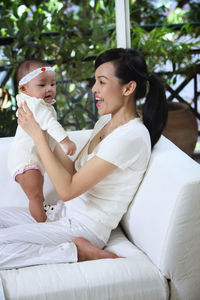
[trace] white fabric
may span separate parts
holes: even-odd
[[[36,120],[39,124],[42,129],[47,131],[47,136],[49,144],[52,150],[54,149],[56,141],[60,142],[68,135],[57,119],[56,111],[52,105],[47,103],[42,99],[34,98],[22,93],[17,96],[17,103],[18,107],[25,101],[26,101]],[[8,165],[9,171],[12,176],[21,168],[27,165],[36,164],[40,169],[43,175],[45,170],[42,162],[40,158],[37,150],[33,142],[31,137],[18,125],[14,140],[9,152]]]
[[[102,248],[104,244],[96,238],[82,222],[71,217],[68,213],[62,201],[59,201],[58,206],[59,210],[52,211],[52,216],[49,216],[50,221],[43,223],[37,223],[32,217],[27,208],[16,208],[18,207],[1,208],[0,213],[0,269],[8,269],[41,264],[47,264],[67,262],[77,262],[77,251],[76,247],[72,241],[77,237],[81,236],[89,240],[92,244]]]
[[[200,203],[199,191],[200,166],[176,147],[168,139],[162,137],[154,148],[149,166],[141,185],[122,222],[123,229],[130,238],[129,242],[122,233],[120,237],[113,232],[108,243],[108,250],[116,252],[119,256],[129,257],[115,260],[100,260],[81,263],[67,264],[55,264],[0,271],[0,277],[2,281],[6,300],[24,299],[29,300],[55,299],[59,300],[63,299],[78,300],[84,299],[101,300],[133,300],[165,299],[176,300],[199,300],[200,290],[200,269],[199,265],[200,241]],[[6,164],[8,151],[12,138],[0,138],[0,184],[1,188],[0,207],[5,206],[27,205],[26,197],[17,184],[11,178],[8,173]],[[79,131],[69,132],[69,136],[77,145],[79,151],[90,136],[92,131]],[[58,197],[49,179],[45,173],[44,192],[49,202],[54,203]],[[169,292],[166,278],[168,278]],[[135,240],[136,246],[131,243]]]
[[[10,175],[7,168],[8,152],[11,146],[14,137],[7,137],[5,138],[0,138],[0,184],[1,190],[0,199],[0,207],[5,206],[15,206],[28,207],[28,203],[27,198],[25,194],[18,183],[16,183]],[[68,132],[70,139],[74,141],[77,147],[77,151],[71,158],[74,160],[81,149],[86,142],[89,138],[91,134],[92,130],[85,130],[81,131]],[[43,189],[44,193],[44,197],[47,203],[54,204],[60,199],[46,172],[44,175],[44,185]]]
[[[19,86],[20,86],[27,83],[40,74],[44,72],[49,71],[54,72],[54,69],[52,67],[48,66],[43,66],[45,67],[41,67],[34,70],[30,72],[22,78],[19,82]]]
[[[41,300],[45,299],[52,300],[61,300],[65,299],[76,300],[131,300],[168,300],[168,286],[166,280],[159,271],[146,256],[131,243],[127,239],[119,229],[112,233],[107,249],[115,251],[119,255],[125,256],[128,258],[110,259],[100,260],[69,264],[53,264],[17,269],[0,271],[0,276],[4,284],[5,299],[10,300],[21,299],[32,300]]]
[[[111,231],[117,226],[121,218],[126,211],[128,206],[132,199],[142,179],[147,167],[151,152],[150,139],[148,131],[139,118],[137,118],[117,128],[110,134],[101,141],[91,154],[88,154],[89,141],[87,144],[75,164],[75,167],[77,171],[90,159],[95,156],[114,164],[118,167],[113,172],[92,188],[72,201],[67,202],[66,205],[72,214],[78,218],[80,217],[85,219],[86,224],[90,224],[90,228],[100,236],[105,243],[106,243]],[[101,130],[110,119],[110,115],[105,115],[99,119],[90,138],[90,142],[96,134]]]
[[[1,300],[5,300],[4,292],[1,278],[0,279],[0,298]]]
[[[131,121],[112,132],[99,146],[99,150],[95,149],[94,153],[89,157],[87,151],[89,142],[76,162],[76,169],[79,170],[91,156],[98,155],[103,159],[110,160],[114,159],[118,168],[103,180],[82,197],[81,196],[66,203],[63,209],[67,209],[68,213],[73,220],[79,220],[81,227],[76,236],[82,236],[98,247],[103,247],[109,238],[112,229],[116,227],[127,208],[143,176],[147,166],[150,155],[150,139],[144,126],[140,120],[136,119]],[[63,260],[62,254],[56,255],[59,250],[57,249],[58,241],[56,241],[56,234],[59,234],[59,229],[55,226],[58,224],[26,224],[27,217],[23,218],[21,210],[16,210],[16,218],[13,210],[5,209],[0,210],[0,227],[9,227],[0,231],[0,266],[3,268],[19,267],[33,264],[58,262],[57,257]],[[60,243],[64,241],[72,241],[70,231],[67,225],[68,219],[63,214],[60,221],[58,216],[56,220],[63,229],[65,234]],[[92,139],[96,134],[109,120],[111,116],[105,116],[98,121],[93,132]],[[52,241],[51,247],[55,244],[55,248],[47,249],[48,255],[44,258],[44,252],[39,248],[46,247],[44,237],[51,235]],[[93,237],[89,239],[87,227],[91,230],[97,238],[97,243]],[[66,251],[65,261],[69,262],[73,261],[70,255],[67,259],[68,252]],[[24,226],[17,226],[19,219],[23,220]],[[118,146],[119,150],[115,152],[117,140],[123,147]],[[132,157],[129,153],[127,156],[128,164],[125,157],[128,151],[132,153]],[[110,147],[110,142],[114,144],[114,148]],[[54,226],[54,230],[48,228]],[[17,245],[18,251],[14,251]],[[7,224],[7,219],[8,217],[9,223]],[[29,237],[28,238],[26,232],[28,232]],[[55,260],[52,259],[54,254]],[[141,159],[141,163],[137,162]],[[107,151],[103,148],[108,148]]]
[[[130,240],[150,257],[155,264],[167,278],[171,279],[171,286],[172,294],[171,299],[188,300],[198,300],[200,295],[200,217],[200,165],[193,160],[163,136],[153,150],[151,158],[145,177],[139,190],[135,197],[134,201],[130,206],[127,214],[124,216],[122,224]]]

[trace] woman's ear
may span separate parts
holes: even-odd
[[[128,96],[134,93],[135,90],[137,85],[135,81],[131,81],[129,82],[124,86],[123,93],[124,96]]]

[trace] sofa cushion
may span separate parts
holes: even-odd
[[[155,299],[164,300],[168,299],[168,286],[166,280],[159,271],[146,256],[146,255],[139,250],[130,242],[129,242],[119,227],[117,230],[112,233],[107,249],[114,251],[119,255],[125,256],[128,258],[110,259],[106,259],[69,264],[54,264],[37,266],[18,269],[0,271],[0,276],[3,282],[5,297],[8,300],[21,299],[31,300],[32,299],[37,300],[41,299],[56,300],[68,299],[73,300],[85,299],[90,300],[106,300],[110,299],[121,300],[144,300]]]

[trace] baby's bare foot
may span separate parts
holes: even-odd
[[[79,237],[74,240],[73,241],[77,248],[78,252],[78,261],[83,261],[100,259],[109,258],[118,258],[118,256],[113,253],[103,250],[92,245],[90,242],[83,238]]]

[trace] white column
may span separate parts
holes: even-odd
[[[129,4],[129,0],[115,0],[116,21],[117,43],[117,47],[127,48],[131,47],[130,30],[130,21]]]

